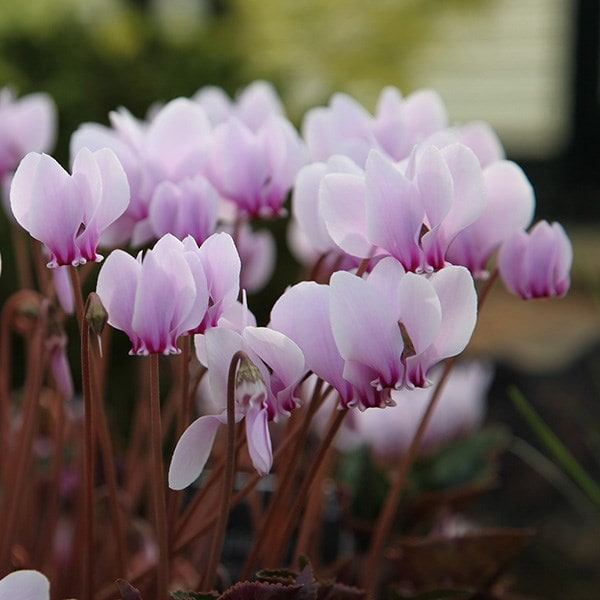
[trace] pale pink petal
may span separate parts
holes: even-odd
[[[39,572],[31,570],[20,570],[9,574],[0,580],[0,600],[49,600],[50,596],[50,584],[47,578]]]
[[[270,327],[284,333],[300,347],[305,357],[306,367],[337,389],[344,401],[349,402],[352,396],[350,385],[343,377],[344,361],[339,352],[331,329],[329,299],[329,286],[319,284],[312,282],[302,282],[284,291],[283,295],[276,301],[271,311]]]
[[[368,285],[368,282],[347,272],[335,272],[331,279],[330,307],[332,331],[341,355],[346,361],[354,361],[368,366],[380,375],[380,384],[384,387],[394,387],[401,378],[401,367],[399,359],[404,347],[400,329],[397,325],[396,310],[389,298],[381,297],[378,290]]]
[[[477,320],[477,296],[473,279],[468,270],[462,267],[449,267],[439,271],[431,276],[430,281],[435,289],[439,299],[442,311],[442,325],[439,336],[435,340],[434,345],[439,355],[445,358],[458,354],[465,348],[471,337]]]
[[[237,99],[237,108],[236,113],[238,117],[243,122],[253,131],[257,131],[268,119],[271,115],[285,116],[285,110],[283,104],[274,87],[270,82],[264,81],[255,81],[248,85],[239,95]]]
[[[180,490],[189,486],[199,477],[210,455],[216,434],[223,421],[222,416],[206,415],[197,419],[187,427],[175,446],[168,472],[168,484],[171,489]]]
[[[369,155],[366,168],[367,201],[366,206],[366,214],[368,238],[372,244],[382,247],[408,270],[417,270],[422,262],[419,240],[424,216],[424,211],[415,187],[391,161],[378,152],[372,151]]]
[[[136,290],[142,267],[140,262],[122,250],[115,250],[105,260],[99,273],[96,290],[108,313],[108,323],[112,326],[125,332],[130,338],[134,346],[134,352],[137,351],[136,336],[132,326],[132,322]]]
[[[236,302],[239,294],[241,263],[239,255],[231,236],[226,233],[218,233],[210,236],[200,247],[200,256],[207,282],[208,289],[212,303],[207,312],[205,327],[216,325],[226,307]]]
[[[171,244],[182,244],[175,238],[167,234],[145,255],[137,287],[132,323],[134,329],[143,340],[147,351],[151,353],[177,353],[176,339],[185,331],[182,327],[189,325],[187,319],[195,303],[196,287],[191,271],[181,249],[170,248]]]
[[[256,406],[251,406],[245,416],[245,422],[247,441],[249,454],[253,465],[257,471],[262,477],[270,471],[273,461],[271,440],[268,425],[268,415],[267,410]]]
[[[13,115],[12,129],[15,133],[13,143],[17,146],[20,157],[31,151],[38,152],[49,152],[55,144],[58,120],[56,106],[52,98],[44,93],[35,93],[24,96],[16,101],[16,109]]]
[[[516,229],[528,227],[533,217],[535,201],[533,188],[520,167],[511,161],[499,160],[489,165],[483,172],[487,198],[487,206],[482,215],[472,224],[458,234],[448,250],[447,257],[450,262],[466,266],[476,275],[483,274],[487,262],[493,253]]]
[[[21,200],[20,191],[30,192],[31,198],[25,198],[25,203],[29,202],[29,208],[26,219],[27,229],[32,236],[45,244],[53,256],[49,264],[51,266],[81,263],[79,250],[75,244],[75,238],[83,219],[83,211],[75,185],[68,173],[50,156],[42,154],[37,161],[36,169],[31,173],[30,165],[26,163],[26,175],[34,175],[31,187],[19,183],[19,167],[12,182],[16,187],[11,193],[11,205],[15,214],[15,208]],[[20,208],[16,208],[18,214]]]
[[[505,157],[504,149],[497,135],[488,123],[480,121],[475,121],[459,127],[459,141],[472,149],[479,160],[482,167],[484,168],[496,161],[503,160]]]
[[[434,287],[424,276],[408,272],[399,282],[397,295],[398,315],[398,320],[406,330],[415,351],[418,355],[431,345],[440,332],[442,321],[442,308]]]
[[[329,234],[334,242],[345,252],[357,257],[364,258],[368,257],[372,251],[373,245],[368,239],[366,215],[366,197],[367,191],[364,176],[358,175],[333,173],[325,176],[322,180],[320,187],[320,212]]]
[[[211,128],[210,123],[203,109],[196,103],[191,100],[183,98],[177,98],[165,105],[151,123],[147,131],[145,146],[148,159],[151,165],[160,167],[165,177],[174,180],[199,173],[205,158],[205,145]]]
[[[243,348],[243,344],[241,335],[235,331],[219,327],[208,329],[204,337],[204,341],[206,346],[206,363],[211,389],[213,393],[213,400],[225,409],[227,400],[227,382],[231,361],[235,353]],[[203,358],[198,356],[200,360]]]
[[[305,371],[304,353],[294,341],[279,331],[263,327],[246,327],[242,333],[245,346],[251,349],[268,367],[271,374],[271,387],[277,398],[279,408],[285,411],[295,403],[293,396],[295,388]]]
[[[36,178],[36,173],[43,156],[35,152],[31,152],[24,157],[20,163],[12,179],[10,190],[10,204],[13,215],[18,223],[25,229],[29,228],[30,213],[33,201],[34,189],[34,185]]]

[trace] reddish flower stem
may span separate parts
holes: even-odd
[[[227,386],[227,427],[226,460],[221,497],[221,507],[215,532],[213,536],[207,567],[202,584],[202,589],[209,590],[214,586],[221,553],[225,536],[228,519],[235,472],[235,402],[236,374],[239,363],[247,355],[242,351],[238,351],[233,356],[229,368]]]
[[[0,532],[0,574],[4,570],[18,522],[18,514],[21,508],[24,490],[30,474],[29,468],[33,439],[39,415],[39,397],[44,369],[44,344],[47,325],[48,304],[44,300],[40,307],[36,325],[31,343],[28,349],[28,366],[23,403],[23,419],[18,442],[14,450],[14,459],[10,467],[6,467],[9,472],[5,482],[11,494],[4,494],[0,516]]]
[[[436,407],[445,383],[457,361],[459,357],[453,357],[446,362],[441,378],[437,384],[417,430],[405,455],[400,465],[391,489],[386,497],[383,509],[380,514],[373,533],[369,549],[363,569],[361,588],[369,590],[371,597],[375,597],[382,554],[389,537],[406,481],[432,415]],[[498,277],[498,273],[496,269],[487,281],[479,295],[479,309],[480,311]]]
[[[150,354],[150,420],[152,455],[152,475],[154,512],[155,526],[159,552],[158,554],[156,598],[167,598],[169,581],[169,554],[167,520],[162,451],[162,435],[159,384],[159,354]]]

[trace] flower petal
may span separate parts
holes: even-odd
[[[20,570],[9,574],[0,580],[0,600],[45,600],[50,598],[50,585],[48,579],[43,575],[37,571],[31,570]]]
[[[205,415],[197,419],[187,427],[175,446],[168,473],[168,484],[171,489],[180,490],[192,484],[200,475],[210,455],[218,428],[223,424],[223,416]]]

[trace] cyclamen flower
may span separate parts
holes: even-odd
[[[307,283],[302,283],[287,290],[273,307],[270,326],[285,333],[298,344],[304,353],[307,367],[338,390],[343,405],[360,407],[383,406],[391,401],[390,390],[429,386],[429,372],[434,365],[446,358],[459,354],[469,341],[476,322],[477,300],[472,278],[465,268],[450,266],[428,276],[405,272],[397,261],[389,257],[380,260],[365,280],[347,272],[334,272],[329,286]]]
[[[570,287],[570,272],[573,255],[571,243],[562,226],[555,222],[551,224],[545,221],[539,221],[528,234],[522,230],[516,231],[501,247],[498,257],[498,265],[501,276],[508,290],[524,299],[559,297],[564,296]]]
[[[466,146],[456,143],[440,149],[432,145],[418,146],[404,168],[398,166],[381,153],[374,150],[370,152],[363,175],[348,173],[329,173],[323,178],[320,188],[319,209],[330,236],[344,252],[362,258],[388,254],[394,257],[409,271],[429,271],[442,268],[446,263],[446,253],[454,238],[464,229],[479,218],[485,208],[486,200],[481,167],[474,153]]]
[[[103,257],[96,252],[102,232],[126,210],[130,198],[127,177],[116,155],[109,148],[92,152],[84,147],[75,157],[71,176],[66,172],[55,159],[45,154],[29,153],[19,165],[13,179],[10,194],[11,207],[17,222],[35,238],[45,245],[51,256],[48,267],[83,264],[89,261],[100,261]]]
[[[295,390],[304,372],[304,361],[302,352],[295,343],[279,332],[263,327],[246,326],[240,332],[221,327],[211,329],[203,336],[197,336],[197,352],[200,362],[208,368],[208,375],[213,401],[226,408],[228,373],[233,356],[240,350],[247,354],[238,367],[235,390],[235,419],[237,423],[244,418],[249,452],[254,468],[262,475],[268,473],[272,464],[272,446],[267,422],[287,416],[300,400],[295,395]],[[190,485],[200,475],[209,456],[218,428],[227,422],[226,409],[219,414],[201,416],[188,427],[176,445],[169,470],[169,486],[173,489],[182,489]]]
[[[534,190],[520,167],[511,161],[497,160],[483,169],[483,177],[487,200],[487,207],[478,219],[459,233],[451,243],[446,253],[446,257],[451,263],[466,266],[476,278],[487,276],[486,266],[491,256],[516,230],[528,227],[533,217],[535,205]]]
[[[46,94],[40,93],[27,95],[17,98],[11,89],[6,87],[0,90],[0,179],[12,172],[28,152],[50,152],[55,140],[57,125],[56,107],[51,97]]]
[[[207,177],[219,191],[223,198],[234,203],[242,215],[252,218],[281,216],[283,204],[299,169],[306,162],[305,149],[299,136],[291,124],[284,118],[277,116],[270,116],[257,131],[253,131],[235,117],[217,126],[213,132],[205,172]]]
[[[71,137],[71,153],[75,154],[83,147],[94,149],[110,146],[121,160],[127,175],[131,189],[131,203],[127,211],[110,231],[110,242],[117,244],[130,239],[133,245],[138,246],[156,237],[149,219],[150,208],[156,188],[163,181],[178,183],[187,178],[193,178],[201,174],[206,158],[207,147],[211,126],[206,113],[197,103],[185,98],[176,98],[163,106],[147,121],[136,120],[125,108],[110,113],[111,128],[92,123],[83,124]]]
[[[10,573],[0,580],[0,600],[50,600],[50,584],[47,578],[37,571],[31,570],[20,570]]]
[[[205,110],[211,122],[214,126],[226,121],[231,117],[236,117],[253,131],[257,131],[273,114],[285,118],[285,109],[273,85],[266,81],[259,80],[249,84],[236,97],[235,101],[232,101],[222,88],[215,86],[207,86],[202,88],[193,96],[193,100],[199,103]]]
[[[302,132],[307,144],[311,158],[316,161],[327,161],[333,154],[340,154],[349,157],[360,167],[364,167],[368,154],[374,148],[386,154],[390,159],[398,161],[407,157],[415,144],[422,141],[435,132],[447,126],[447,113],[442,101],[436,93],[430,90],[420,90],[403,99],[397,88],[387,87],[381,92],[374,117],[355,100],[346,94],[338,93],[333,96],[328,107],[318,107],[308,111],[302,125]]]
[[[205,315],[209,296],[207,284],[198,248],[190,237],[182,242],[168,233],[158,241],[153,248],[135,258],[121,250],[115,250],[108,256],[98,276],[97,292],[109,315],[108,324],[125,332],[132,342],[131,354],[145,355],[153,353],[173,354],[179,352],[177,341],[180,336],[198,327]]]

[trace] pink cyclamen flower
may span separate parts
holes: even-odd
[[[226,121],[233,116],[237,118],[253,131],[257,131],[270,116],[275,115],[285,117],[285,109],[273,85],[266,81],[258,80],[251,83],[237,94],[235,101],[232,101],[222,88],[215,86],[207,86],[200,89],[193,97],[205,110],[211,122],[214,126]]]
[[[287,416],[299,401],[295,394],[296,388],[304,372],[304,360],[302,352],[294,342],[281,333],[267,328],[248,326],[239,332],[223,327],[210,329],[204,336],[197,336],[197,352],[200,362],[208,368],[208,376],[213,402],[226,409],[228,373],[233,356],[241,349],[247,356],[238,367],[235,390],[235,422],[244,419],[249,453],[254,467],[262,475],[268,473],[272,464],[272,446],[267,422]],[[227,423],[226,410],[218,414],[201,416],[188,427],[176,445],[169,470],[169,486],[173,489],[182,489],[190,485],[200,475],[209,456],[218,428]]]
[[[334,154],[340,154],[348,157],[363,168],[370,150],[377,149],[393,160],[399,161],[407,157],[415,145],[440,129],[447,127],[448,116],[442,101],[436,93],[430,90],[418,90],[404,99],[396,88],[388,87],[381,92],[377,105],[375,115],[371,114],[353,98],[343,93],[337,93],[333,95],[328,106],[313,108],[307,112],[302,124],[302,132],[307,144],[311,158],[316,161],[325,161]]]
[[[223,198],[234,203],[241,213],[249,217],[267,217],[280,216],[283,211],[282,206],[299,170],[306,161],[305,149],[302,141],[290,122],[280,116],[272,115],[261,126],[257,131],[253,131],[238,119],[234,117],[216,127],[213,131],[205,172],[207,177],[219,191]]]
[[[468,343],[476,322],[477,302],[472,278],[466,268],[450,266],[428,276],[406,272],[394,258],[388,257],[379,261],[366,279],[341,271],[333,274],[329,286],[305,282],[288,289],[272,308],[270,326],[286,334],[299,345],[305,356],[307,368],[329,383],[338,391],[342,405],[362,407],[383,406],[391,401],[389,390],[428,386],[430,369],[443,359],[459,354]]]
[[[337,172],[325,174],[319,188],[319,211],[331,238],[344,252],[362,258],[388,254],[394,257],[409,271],[429,271],[442,268],[446,263],[446,253],[455,236],[479,218],[485,208],[486,200],[481,166],[473,151],[463,144],[455,143],[440,149],[430,144],[416,146],[407,164],[398,165],[380,152],[372,149],[367,158],[364,174]]]
[[[111,128],[92,123],[83,124],[71,137],[71,154],[75,155],[83,146],[94,150],[108,146],[117,154],[127,174],[131,190],[131,202],[127,210],[108,232],[110,242],[116,245],[130,239],[134,246],[142,245],[155,237],[149,218],[150,207],[156,187],[163,181],[177,183],[188,177],[192,178],[200,174],[206,157],[206,150],[211,128],[209,120],[201,106],[187,98],[176,98],[158,109],[147,121],[136,120],[125,108],[110,113]]]
[[[533,217],[535,205],[535,198],[533,188],[521,168],[513,162],[505,160],[496,160],[483,169],[483,176],[487,199],[487,205],[484,211],[476,221],[457,234],[445,255],[452,264],[459,264],[468,268],[476,278],[487,276],[486,266],[490,258],[500,245],[518,229],[528,227]]]
[[[204,318],[208,304],[208,289],[197,246],[191,238],[181,241],[168,233],[158,241],[153,248],[135,258],[121,250],[115,250],[108,256],[98,276],[97,292],[109,315],[108,321],[110,325],[125,332],[132,342],[131,354],[146,355],[151,353],[178,354],[177,342],[178,338],[197,327]]]
[[[149,207],[149,213],[148,217],[152,231],[158,238],[169,232],[182,240],[190,234],[199,245],[215,232],[218,213],[218,193],[208,180],[200,175],[193,177],[187,177],[176,183],[166,180],[159,183],[154,191]]]
[[[51,97],[46,94],[40,93],[32,94],[17,98],[10,88],[3,88],[0,92],[0,178],[13,171],[28,152],[50,152],[55,140],[57,125],[56,107]]]
[[[498,266],[502,279],[509,290],[524,299],[559,297],[564,296],[570,287],[570,272],[573,255],[572,245],[563,227],[557,222],[550,224],[545,221],[539,221],[529,233],[519,229],[502,245],[498,257]]]
[[[30,153],[22,160],[14,175],[10,193],[11,208],[17,221],[30,235],[44,244],[50,253],[49,267],[84,264],[88,261],[100,261],[103,257],[96,252],[102,232],[126,210],[129,202],[129,187],[126,175],[116,155],[108,148],[92,152],[84,148],[76,156],[73,164],[72,175],[68,174],[55,159],[46,154]]]
[[[0,580],[0,600],[49,600],[50,596],[50,585],[48,579],[42,574],[37,571],[31,570],[21,570],[10,573]]]

